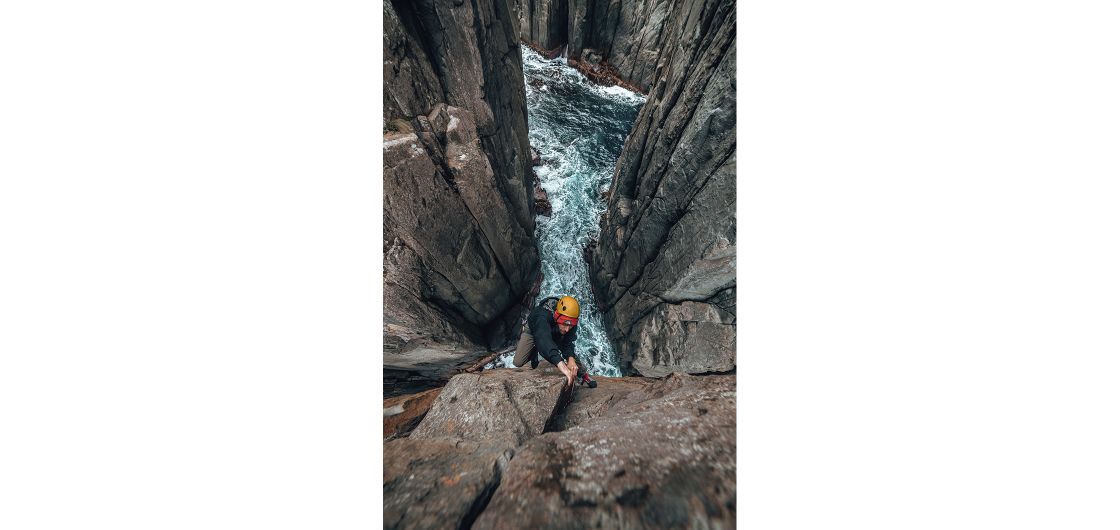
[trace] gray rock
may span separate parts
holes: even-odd
[[[502,529],[525,528],[558,529],[599,528],[735,528],[735,376],[691,377],[676,374],[659,381],[638,380],[600,386],[613,391],[610,398],[588,401],[582,412],[568,411],[574,426],[568,430],[543,434],[521,447],[506,469],[487,507],[475,523],[475,528]]]
[[[567,388],[566,379],[556,368],[543,369],[502,369],[488,370],[475,374],[464,374],[453,377],[435,400],[425,418],[412,432],[411,438],[453,437],[474,440],[481,439],[502,440],[513,448],[542,433],[555,412],[561,409],[571,393],[571,388]]]
[[[734,368],[735,292],[735,5],[731,0],[708,0],[673,4],[663,32],[683,38],[666,49],[647,103],[643,106],[616,165],[607,210],[601,220],[599,241],[592,253],[592,284],[613,344],[627,368],[643,375],[661,375],[674,371],[693,373],[729,371]]]
[[[385,444],[383,481],[385,528],[420,529],[469,528],[488,501],[501,479],[503,470],[522,443],[543,433],[556,412],[570,399],[572,388],[567,386],[565,377],[554,369],[500,369],[456,376],[440,391],[421,422],[406,438],[389,441]]]
[[[575,59],[583,59],[590,65],[601,64],[619,78],[643,93],[647,92],[655,80],[657,69],[664,55],[681,40],[695,38],[692,34],[673,34],[666,31],[665,24],[668,14],[674,9],[692,0],[611,0],[607,1],[585,0],[570,0],[568,22],[568,57]]]
[[[385,439],[405,437],[410,433],[426,414],[430,408],[432,403],[443,388],[436,388],[417,393],[388,398],[383,401],[383,435]]]
[[[522,41],[553,59],[567,42],[566,35],[569,0],[514,0],[515,7],[519,21],[520,37]]]
[[[572,398],[565,409],[558,414],[554,422],[557,431],[566,431],[603,416],[627,396],[635,391],[643,389],[656,382],[656,379],[640,377],[596,377],[598,385],[595,389],[582,389],[573,393]]]
[[[544,216],[552,216],[552,206],[546,191],[539,187],[539,185],[535,188],[534,201],[536,209],[536,214]]]
[[[384,529],[417,530],[469,528],[488,501],[499,483],[504,469],[515,451],[504,443],[482,440],[466,440],[448,437],[425,439],[409,437],[390,441],[385,444],[383,480]]]
[[[410,118],[418,114],[426,114],[431,107],[443,99],[441,85],[432,67],[432,61],[425,50],[422,43],[409,35],[402,20],[391,2],[383,2],[383,48],[384,52],[383,71],[384,80],[383,105],[383,120],[387,123],[396,118]]]
[[[523,86],[523,74],[514,15],[508,2],[488,0],[422,0],[414,2],[386,2],[383,7],[385,60],[384,162],[385,340],[386,366],[414,378],[445,378],[458,365],[470,363],[505,342],[515,339],[517,318],[538,275],[539,261],[534,237],[535,219],[524,91],[509,89]]]

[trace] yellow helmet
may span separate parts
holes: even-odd
[[[578,302],[574,297],[568,296],[563,296],[557,302],[555,308],[554,317],[558,324],[565,324],[576,325],[580,314],[580,307]]]

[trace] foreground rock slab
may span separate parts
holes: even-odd
[[[384,454],[385,468],[383,478],[385,528],[402,529],[470,528],[500,482],[503,471],[522,443],[543,433],[558,408],[570,398],[571,390],[563,377],[555,370],[496,369],[453,377],[439,393],[422,421],[407,437],[386,442]]]
[[[483,508],[499,482],[502,471],[515,451],[503,443],[446,438],[420,439],[406,438],[391,441],[385,444],[383,485],[384,497],[384,529],[435,529],[468,528]]]
[[[543,434],[521,447],[506,469],[499,487],[473,527],[490,529],[665,528],[687,528],[730,529],[735,527],[735,376],[688,376],[675,374],[661,380],[600,385],[605,389],[613,388],[609,399],[589,399],[583,411],[571,416],[575,424],[570,430]],[[621,385],[636,387],[627,392]]]
[[[383,437],[387,439],[406,436],[424,417],[442,388],[437,388],[413,394],[389,398],[384,400],[383,409]]]
[[[544,370],[496,369],[473,374],[463,374],[453,378],[436,399],[428,414],[412,433],[410,437],[427,438],[446,436],[468,439],[484,439],[505,440],[514,447],[543,432],[552,415],[562,406],[561,400],[566,394],[566,380],[556,371]]]

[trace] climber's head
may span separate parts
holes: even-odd
[[[555,307],[554,316],[561,333],[567,333],[571,329],[577,325],[580,313],[580,307],[578,301],[574,298],[570,296],[565,296],[560,298]]]

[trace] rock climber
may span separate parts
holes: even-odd
[[[537,368],[539,361],[538,356],[542,356],[549,362],[555,365],[566,376],[569,387],[578,378],[579,384],[586,384],[591,388],[595,388],[597,384],[586,371],[579,367],[574,351],[577,334],[576,328],[580,313],[579,303],[573,296],[547,297],[540,304],[532,309],[523,328],[513,361],[514,366],[519,367],[530,361],[532,368]]]

